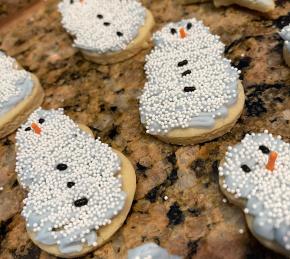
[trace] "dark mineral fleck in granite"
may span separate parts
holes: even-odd
[[[60,16],[57,11],[57,0],[43,1],[22,14],[15,15],[21,7],[36,1],[23,1],[9,0],[4,4],[0,3],[0,19],[10,20],[14,22],[0,24],[0,48],[17,59],[22,66],[38,76],[45,91],[44,109],[63,107],[66,114],[76,121],[87,125],[92,129],[95,136],[122,152],[130,159],[136,170],[137,188],[132,208],[125,223],[107,244],[83,258],[126,258],[127,250],[137,246],[144,242],[156,242],[173,254],[189,258],[261,258],[274,259],[283,257],[263,247],[247,230],[243,213],[233,205],[224,202],[218,184],[218,167],[229,145],[237,144],[247,133],[260,131],[267,129],[274,134],[281,135],[285,141],[290,142],[290,72],[282,58],[282,42],[278,34],[279,29],[290,22],[290,1],[276,0],[277,8],[268,14],[261,14],[236,6],[215,9],[211,3],[180,6],[174,0],[142,1],[152,12],[156,20],[155,31],[168,21],[176,21],[182,18],[196,17],[204,22],[212,32],[219,35],[226,46],[225,55],[232,60],[232,64],[242,71],[241,78],[246,94],[246,105],[241,117],[231,132],[215,140],[199,145],[180,147],[166,144],[147,134],[140,122],[138,110],[138,98],[146,81],[144,71],[144,58],[152,46],[129,60],[113,65],[99,65],[86,61],[78,51],[71,47],[72,41],[60,24]],[[55,258],[37,248],[30,240],[26,232],[25,223],[20,213],[26,193],[17,183],[15,171],[15,132],[4,139],[0,140],[0,186],[4,187],[0,194],[0,258],[7,259],[23,258],[44,259],[51,259]],[[239,229],[245,229],[244,235],[239,233]]]

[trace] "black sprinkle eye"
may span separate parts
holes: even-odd
[[[67,182],[67,186],[68,188],[72,188],[75,184],[74,182]]]
[[[177,30],[175,28],[171,28],[170,31],[172,35],[173,33],[173,35],[177,33]]]
[[[186,27],[188,31],[189,30],[192,28],[192,23],[188,22],[190,23],[187,23]]]
[[[183,76],[187,76],[185,75],[191,74],[191,70],[187,70],[183,72],[182,75]]]
[[[263,154],[269,154],[270,153],[270,149],[267,147],[263,145],[261,145],[260,147],[259,145],[259,150],[261,150]]]
[[[105,22],[103,23],[105,26],[109,26],[111,24],[109,22]]]
[[[62,163],[58,164],[56,168],[60,171],[63,171],[67,169],[67,165]]]
[[[98,13],[97,18],[102,19],[103,19],[103,15],[99,14]]]
[[[25,127],[25,131],[30,131],[31,129],[31,127],[27,127],[26,129]]]
[[[39,122],[41,124],[45,122],[45,119],[41,118],[40,117]]]
[[[179,62],[178,63],[178,67],[180,67],[184,66],[188,64],[188,60],[184,60]]]
[[[241,164],[241,168],[245,173],[249,173],[251,171],[250,167],[245,164],[243,164],[242,166]]]
[[[123,33],[122,33],[118,31],[116,32],[117,36],[121,37],[122,35],[123,37]]]
[[[70,4],[73,4],[74,2],[74,0],[70,0]]]
[[[79,199],[74,202],[74,205],[77,207],[81,207],[87,205],[88,201],[88,199],[84,197],[84,198]]]
[[[184,87],[183,91],[184,89],[184,92],[192,92],[196,90],[197,89],[193,86],[194,87]]]

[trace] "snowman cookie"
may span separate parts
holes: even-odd
[[[34,243],[48,253],[67,258],[81,256],[95,249],[103,244],[119,229],[125,220],[132,204],[136,186],[135,172],[129,160],[119,152],[93,138],[89,129],[83,127],[79,128],[70,118],[63,114],[63,110],[46,110],[38,109],[29,117],[27,122],[18,130],[16,138],[17,156],[16,170],[18,175],[18,179],[22,186],[29,191],[24,203],[22,214],[25,219],[28,233]]]
[[[235,4],[254,10],[262,12],[267,12],[271,11],[275,8],[275,4],[274,0],[213,0],[215,6],[217,7],[224,6],[228,6],[234,4]],[[208,0],[178,0],[181,4],[200,3],[210,1]]]
[[[154,243],[147,243],[130,250],[128,252],[128,259],[182,259],[180,258],[182,257],[169,254],[168,251]]]
[[[286,26],[281,30],[280,35],[284,40],[283,55],[286,63],[290,68],[290,24]]]
[[[145,70],[147,77],[147,81],[140,99],[140,112],[141,122],[145,125],[147,133],[154,135],[166,142],[180,145],[200,143],[214,139],[230,131],[241,114],[245,99],[243,88],[239,80],[239,71],[230,65],[230,60],[223,57],[224,44],[220,42],[219,37],[210,33],[208,28],[194,18],[189,20],[183,20],[177,23],[171,23],[165,26],[162,30],[155,33],[153,38],[155,45],[154,49],[146,58]]]
[[[26,120],[30,113],[38,107],[42,102],[44,97],[44,93],[36,76],[20,68],[14,59],[5,55],[4,53],[0,51],[0,139],[8,135],[14,131]]]
[[[223,163],[219,169],[220,181],[219,179],[221,190],[229,200],[243,209],[246,216],[246,220],[249,228],[252,233],[262,244],[271,249],[287,256],[290,256],[290,184],[290,145],[282,140],[280,136],[276,137],[266,131],[263,133],[246,135],[240,144],[233,147],[229,147]]]
[[[74,46],[81,50],[85,58],[100,64],[107,64],[116,63],[128,59],[142,50],[148,48],[151,35],[151,31],[154,25],[154,19],[150,11],[144,7],[136,0],[62,0],[59,6],[59,10],[62,16],[62,25],[74,38]]]

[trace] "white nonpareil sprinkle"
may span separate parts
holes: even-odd
[[[253,229],[261,236],[270,240],[274,240],[286,248],[290,245],[290,173],[290,145],[282,140],[280,136],[274,137],[266,131],[263,133],[253,134],[247,134],[240,144],[229,148],[225,158],[225,162],[219,169],[219,173],[224,179],[223,187],[230,193],[234,194],[236,198],[245,198],[247,202],[244,212],[254,217],[253,224]],[[274,167],[270,170],[269,161],[274,161]],[[270,159],[274,152],[277,156],[276,160]]]
[[[96,140],[78,128],[71,119],[63,114],[63,110],[56,110],[46,111],[39,108],[30,116],[28,120],[17,132],[17,159],[16,168],[21,184],[29,190],[28,196],[24,201],[24,206],[22,214],[26,220],[28,228],[37,233],[36,237],[39,242],[47,244],[58,244],[61,251],[77,244],[81,246],[85,243],[96,247],[97,243],[96,230],[103,226],[111,223],[111,219],[123,208],[126,194],[122,190],[121,176],[119,174],[121,167],[121,161],[108,145]]]
[[[280,34],[282,38],[286,41],[290,41],[290,24],[286,26],[281,30]]]
[[[5,55],[4,53],[0,51],[0,110],[1,110],[7,101],[8,101],[15,96],[19,95],[21,91],[21,90],[17,85],[17,84],[22,82],[28,75],[29,73],[24,70],[17,70],[16,68],[16,64],[14,59]]]
[[[76,47],[82,48],[95,51],[99,53],[114,51],[119,51],[126,48],[129,43],[137,36],[140,28],[144,25],[146,13],[145,9],[137,0],[81,0],[63,0],[59,5],[59,9],[62,15],[62,24],[67,31],[75,37],[74,43]]]
[[[140,98],[140,110],[141,120],[145,125],[148,133],[153,134],[165,134],[174,128],[203,127],[213,127],[216,118],[227,116],[227,108],[235,103],[237,99],[237,83],[239,71],[235,68],[231,67],[230,61],[223,57],[224,45],[219,41],[219,37],[212,35],[206,26],[194,19],[189,20],[184,20],[176,24],[171,23],[166,26],[160,31],[154,34],[153,38],[155,43],[155,47],[151,53],[146,57],[146,63],[145,68],[147,79],[142,96]],[[182,39],[181,28],[186,36]]]

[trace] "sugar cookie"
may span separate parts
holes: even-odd
[[[234,4],[235,4],[254,10],[262,12],[267,12],[271,11],[275,8],[275,4],[274,0],[213,0],[215,6],[217,7],[224,6],[228,6]],[[184,4],[189,4],[200,3],[209,1],[211,0],[178,0],[179,3]]]
[[[283,55],[286,63],[290,68],[290,24],[286,26],[281,30],[280,35],[284,40]]]
[[[216,35],[212,35],[206,27],[199,21],[192,19],[168,24],[162,30],[155,33],[153,37],[155,45],[154,49],[146,58],[145,68],[147,79],[142,96],[140,98],[140,112],[141,122],[145,125],[147,133],[154,135],[164,141],[170,143],[183,145],[188,144],[194,144],[211,140],[229,132],[241,114],[245,99],[243,88],[238,79],[239,71],[230,65],[230,60],[223,57],[224,45]]]
[[[268,12],[274,10],[275,6],[275,4],[274,0],[214,0],[214,5],[217,7],[224,6],[228,6],[234,4],[236,4],[247,8],[261,12]]]
[[[181,259],[182,257],[169,254],[168,251],[154,243],[147,243],[130,250],[128,252],[128,259]]]
[[[14,131],[26,120],[30,113],[38,107],[42,102],[44,97],[44,93],[36,76],[20,68],[14,59],[5,55],[4,53],[0,51],[0,124],[0,139],[8,135]]]
[[[28,233],[33,242],[42,249],[47,252],[61,257],[70,258],[83,255],[95,249],[105,243],[122,225],[126,218],[131,206],[135,192],[136,180],[134,169],[128,159],[118,151],[112,149],[106,144],[94,139],[83,126],[79,127],[68,117],[63,114],[63,110],[47,110],[38,109],[31,115],[26,123],[18,130],[16,138],[17,152],[17,162],[16,167],[18,179],[22,186],[28,190],[28,195],[24,202],[22,214],[25,219]]]
[[[147,48],[151,35],[151,31],[154,25],[154,19],[150,11],[145,8],[138,1],[134,0],[121,1],[117,0],[63,0],[59,5],[59,10],[62,16],[62,25],[70,34],[74,36],[74,46],[81,50],[85,58],[94,62],[102,64],[107,64],[116,63],[128,59],[142,50]]]
[[[246,135],[240,144],[229,148],[223,163],[219,169],[219,173],[220,177],[219,181],[222,192],[226,195],[229,200],[243,209],[246,216],[246,220],[249,228],[252,233],[262,244],[271,249],[287,256],[290,256],[290,184],[290,145],[282,140],[280,136],[274,137],[266,131],[263,133]]]

